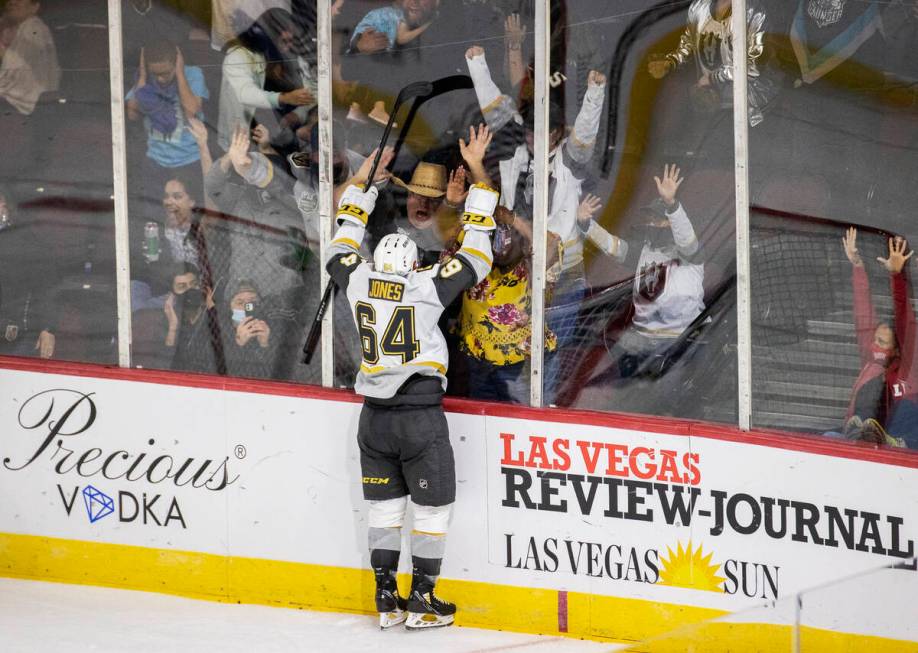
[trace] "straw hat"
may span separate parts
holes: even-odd
[[[426,162],[420,162],[415,169],[408,184],[393,176],[393,182],[397,185],[419,195],[431,198],[440,198],[445,195],[447,187],[447,169],[443,165]]]

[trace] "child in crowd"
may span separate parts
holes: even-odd
[[[413,28],[409,27],[409,23],[406,19],[406,0],[397,0],[390,6],[377,9],[367,13],[355,28],[352,38],[352,47],[362,33],[372,31],[385,35],[388,40],[388,49],[392,49],[397,45],[406,45],[423,33],[430,26],[432,19]]]

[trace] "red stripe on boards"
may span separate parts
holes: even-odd
[[[447,412],[557,423],[575,424],[717,440],[885,464],[900,467],[918,469],[918,451],[889,448],[861,442],[852,442],[815,435],[804,435],[763,429],[746,432],[732,426],[690,420],[608,412],[551,408],[538,408],[449,397],[443,401]],[[351,390],[327,388],[276,381],[259,380],[160,370],[122,368],[96,364],[4,356],[0,356],[0,369],[177,386],[354,403],[359,403],[363,400]]]

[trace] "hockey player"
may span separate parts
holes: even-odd
[[[470,188],[462,217],[464,238],[456,254],[439,265],[417,269],[417,245],[403,233],[385,235],[376,247],[372,263],[362,260],[358,252],[365,235],[366,223],[375,206],[378,189],[349,186],[340,199],[337,215],[338,228],[332,243],[326,269],[350,302],[361,341],[363,361],[354,387],[365,399],[357,431],[364,497],[370,503],[368,512],[370,563],[376,577],[376,604],[383,630],[406,621],[406,628],[417,629],[451,625],[457,607],[433,595],[444,554],[447,526],[455,493],[454,460],[441,400],[445,390],[448,359],[446,343],[436,323],[444,309],[465,290],[483,280],[492,267],[490,236],[496,225],[493,215],[500,195],[481,183]],[[402,537],[401,532],[409,495],[415,520],[410,538],[413,569],[411,590],[407,601],[399,596],[396,579]]]

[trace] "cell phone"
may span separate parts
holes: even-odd
[[[255,302],[244,302],[245,317],[256,317],[256,313],[257,305]]]

